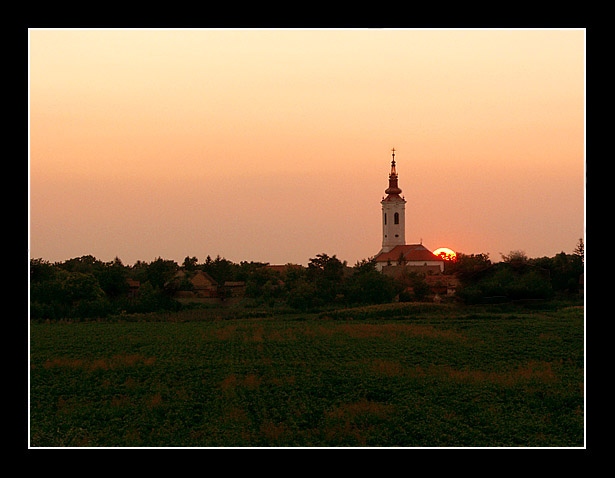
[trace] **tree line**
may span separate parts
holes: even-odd
[[[555,298],[577,298],[583,290],[581,279],[584,272],[584,248],[582,238],[572,254],[567,254],[563,251],[552,257],[529,258],[523,251],[512,251],[507,255],[502,255],[502,261],[494,264],[482,261],[482,265],[465,267],[457,273],[462,284],[456,295],[459,300],[469,304],[480,303],[533,300],[547,300]]]
[[[30,316],[34,319],[45,319],[103,317],[123,311],[130,313],[180,309],[183,305],[172,297],[182,284],[173,279],[179,270],[190,274],[198,270],[206,272],[219,284],[220,296],[225,297],[224,284],[228,282],[244,282],[245,297],[254,304],[269,306],[280,303],[299,310],[312,310],[326,305],[376,303],[390,302],[399,291],[399,287],[392,279],[377,272],[373,260],[361,260],[352,268],[334,256],[323,253],[311,258],[307,267],[288,264],[284,271],[268,267],[268,263],[243,261],[235,263],[219,256],[213,260],[209,255],[202,264],[194,257],[187,256],[181,264],[160,257],[150,262],[138,261],[132,265],[124,265],[118,257],[107,263],[88,255],[53,264],[40,258],[30,260]],[[140,283],[138,295],[130,296],[129,278]]]
[[[132,265],[125,265],[118,257],[107,263],[89,255],[54,263],[39,258],[30,260],[30,317],[37,320],[71,318],[96,318],[124,312],[133,313],[178,310],[185,306],[173,298],[178,285],[173,279],[178,271],[193,273],[198,270],[206,272],[222,287],[227,282],[243,282],[245,286],[245,299],[252,304],[270,307],[281,305],[300,311],[318,310],[323,308],[387,303],[396,300],[431,300],[430,287],[423,273],[409,272],[394,278],[378,272],[373,257],[361,260],[351,267],[333,255],[322,253],[310,258],[307,267],[288,264],[283,271],[268,267],[268,263],[243,261],[235,263],[219,256],[213,259],[209,256],[201,263],[194,257],[187,256],[181,264],[160,257],[150,262],[138,261]],[[556,296],[579,295],[579,278],[583,271],[584,252],[582,239],[572,254],[560,253],[555,256],[530,259],[520,250],[502,256],[502,262],[492,263],[487,254],[457,254],[456,260],[445,262],[445,275],[455,275],[460,281],[454,298],[466,303],[475,303],[496,298],[503,300],[532,299],[550,299]],[[140,282],[138,295],[131,295],[129,279]]]

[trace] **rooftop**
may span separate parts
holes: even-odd
[[[378,262],[389,262],[393,263],[398,261],[403,254],[403,261],[443,261],[443,259],[436,256],[424,246],[421,244],[407,244],[405,245],[399,245],[394,247],[391,251],[379,254],[374,258]]]

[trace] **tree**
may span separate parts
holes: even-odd
[[[109,299],[114,300],[126,295],[129,289],[129,286],[126,279],[127,277],[127,271],[121,260],[117,256],[112,262],[104,264],[96,270],[94,271],[94,275],[103,291]]]
[[[36,259],[30,259],[30,283],[32,284],[42,282],[50,279],[55,276],[55,267],[45,260],[40,258]]]
[[[34,319],[56,319],[65,316],[68,307],[61,302],[64,295],[62,284],[62,278],[69,273],[58,268],[41,259],[32,259],[30,266],[30,317]]]
[[[165,260],[159,257],[156,260],[149,264],[147,271],[147,279],[154,288],[163,289],[165,284],[170,280],[177,271],[178,265],[175,261],[169,260]]]
[[[450,266],[445,269],[446,273],[456,274],[462,282],[470,280],[473,275],[492,266],[488,253],[472,254],[457,253],[456,261],[446,265]]]
[[[528,258],[525,252],[520,250],[513,250],[515,251],[510,251],[509,255],[501,254],[502,260],[515,266],[523,265],[528,262]]]
[[[60,288],[59,293],[52,300],[52,304],[54,303],[59,306],[60,312],[59,316],[84,318],[88,317],[103,316],[107,315],[109,311],[109,304],[103,291],[94,275],[80,272],[64,272],[58,276]]]
[[[356,303],[361,304],[379,304],[391,301],[398,291],[395,285],[395,281],[390,277],[380,273],[376,269],[376,264],[374,258],[370,258],[357,262],[352,270],[352,275],[345,282],[343,290],[346,302],[350,304]]]
[[[330,258],[326,253],[316,254],[316,257],[309,260],[308,267],[308,276],[314,279],[324,278],[330,281],[341,281],[343,277],[343,271],[346,264],[342,262],[334,255]]]
[[[223,285],[227,281],[233,280],[236,273],[237,266],[230,261],[218,255],[215,260],[211,260],[211,256],[207,256],[206,262],[202,265],[202,270],[206,272],[220,284]]]
[[[524,300],[529,299],[548,299],[552,297],[553,291],[547,270],[534,264],[530,260],[521,267],[518,263],[514,262],[500,262],[476,274],[457,291],[457,296],[467,303],[490,301]]]
[[[99,316],[104,317],[110,312],[109,304],[104,292],[100,286],[97,280],[93,275],[74,272],[69,274],[63,285],[64,294],[71,307],[71,316],[82,318]]]
[[[580,238],[578,243],[573,252],[573,254],[581,259],[581,262],[584,262],[584,243],[583,238]]]
[[[137,260],[130,268],[129,266],[127,273],[129,277],[140,282],[142,284],[148,281],[148,271],[149,265],[146,261]]]
[[[278,272],[266,267],[266,264],[258,263],[251,264],[245,263],[241,266],[243,270],[241,275],[246,285],[245,293],[247,297],[256,298],[262,298],[269,302],[276,296],[282,292],[280,275]]]
[[[293,308],[305,311],[318,307],[324,304],[324,302],[314,284],[305,278],[301,278],[294,283],[292,289],[288,292],[287,299],[287,304]]]
[[[181,304],[170,297],[161,290],[153,287],[149,281],[141,284],[140,293],[138,300],[130,305],[129,309],[134,312],[153,312],[161,310],[178,310],[181,308]]]
[[[579,278],[583,271],[583,258],[579,255],[573,254],[569,255],[562,251],[552,258],[550,270],[553,287],[556,291],[572,293],[577,293],[579,286]]]
[[[344,273],[344,269],[347,263],[341,261],[334,255],[331,257],[324,253],[320,253],[315,258],[311,258],[308,264],[307,275],[308,280],[314,285],[319,296],[325,303],[332,303],[336,298],[342,287]]]
[[[418,274],[412,281],[413,294],[414,300],[420,301],[424,300],[429,294],[431,290],[430,286],[426,281],[424,277]]]
[[[182,266],[184,270],[189,271],[193,271],[197,268],[198,260],[197,258],[193,256],[193,257],[186,256],[183,262]]]
[[[85,255],[80,257],[67,260],[60,264],[59,263],[59,267],[70,272],[91,273],[96,269],[100,268],[103,263],[91,255]]]

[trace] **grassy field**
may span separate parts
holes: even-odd
[[[440,304],[395,304],[308,315],[277,315],[273,317],[232,318],[232,313],[198,309],[161,316],[134,316],[107,322],[58,323],[30,323],[30,447],[276,447],[584,447],[584,322],[582,306],[530,310],[519,306],[466,307]]]

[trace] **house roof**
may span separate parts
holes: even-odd
[[[181,270],[176,273],[171,281],[167,282],[167,284],[173,282],[178,283],[187,278],[192,284],[196,290],[208,289],[217,285],[217,281],[210,276],[207,272],[201,270],[197,270],[192,273],[187,274],[186,272]]]
[[[217,285],[217,282],[207,273],[198,269],[195,274],[192,278],[191,281],[195,289],[206,288]]]
[[[402,255],[404,261],[418,262],[437,261],[443,261],[443,259],[435,255],[421,244],[408,244],[404,245],[399,245],[394,247],[391,251],[378,254],[375,258],[376,262],[389,262],[393,263],[399,260]]]
[[[282,274],[283,274],[289,271],[287,270],[296,269],[301,269],[302,267],[301,265],[293,264],[288,263],[290,264],[278,265],[274,265],[268,264],[264,267],[267,269],[278,272]]]
[[[126,281],[129,286],[129,287],[133,287],[137,288],[140,287],[140,281],[129,278],[127,278]]]

